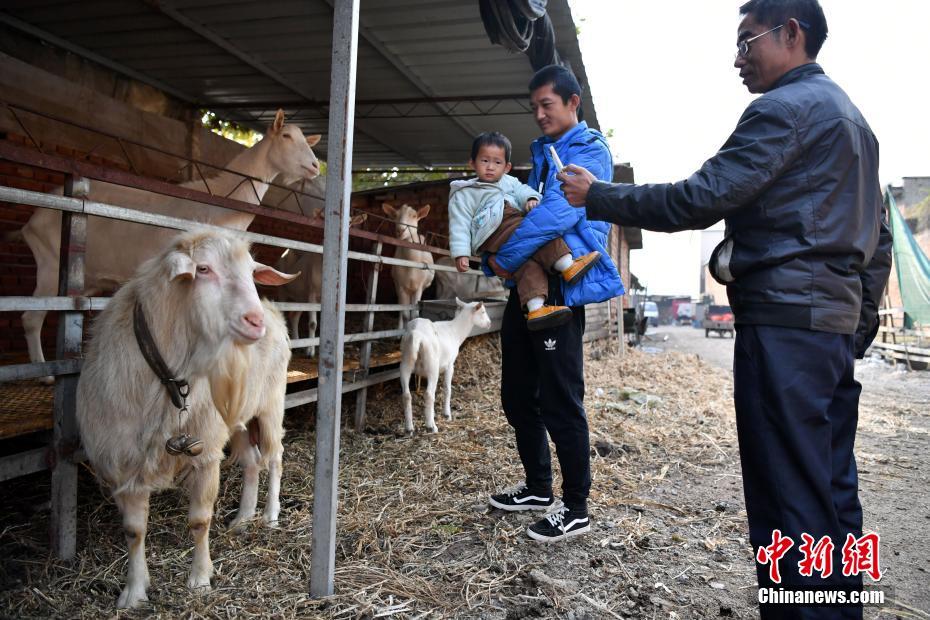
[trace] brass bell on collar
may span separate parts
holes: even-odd
[[[172,455],[179,455],[183,454],[192,457],[199,455],[203,450],[204,445],[202,440],[192,437],[186,433],[180,435],[174,436],[168,439],[165,446],[166,451]]]

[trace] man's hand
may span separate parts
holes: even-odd
[[[583,207],[586,202],[588,192],[591,186],[597,179],[594,175],[584,168],[573,164],[569,164],[563,168],[562,172],[558,173],[556,177],[561,183],[561,189],[567,200],[573,207]]]
[[[455,262],[456,269],[461,273],[468,271],[469,267],[469,258],[465,256],[456,257]]]
[[[505,279],[513,279],[513,274],[504,270],[504,269],[499,266],[494,255],[491,255],[488,260],[488,263],[494,273],[498,276]]]
[[[539,204],[539,200],[535,198],[530,198],[526,201],[525,208],[526,212],[529,212]]]

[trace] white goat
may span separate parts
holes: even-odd
[[[429,287],[434,277],[434,270],[428,269],[406,267],[393,265],[391,272],[399,304],[412,305],[418,304],[425,289]],[[419,244],[423,243],[422,238],[418,231],[418,222],[426,217],[430,210],[430,204],[416,210],[405,204],[398,209],[387,203],[383,203],[382,208],[395,222],[397,239]],[[431,252],[396,246],[394,257],[397,258],[432,265],[434,261]],[[399,328],[403,327],[406,322],[418,316],[416,310],[400,312]]]
[[[268,190],[270,182],[276,179],[286,184],[315,179],[320,174],[320,165],[311,147],[319,142],[320,135],[304,136],[298,126],[284,123],[284,112],[279,110],[272,125],[261,141],[237,155],[226,167],[238,173],[222,172],[205,181],[212,193],[257,205]],[[142,262],[160,253],[173,237],[171,230],[121,220],[90,216],[87,221],[84,295],[88,296],[113,291],[130,278]],[[133,188],[94,181],[87,199],[245,231],[254,219],[254,214],[166,196]],[[58,285],[61,226],[61,211],[37,208],[21,232],[37,263],[35,297],[56,295]],[[30,310],[21,315],[31,362],[45,361],[41,343],[41,331],[47,310]],[[205,191],[205,182],[197,180],[184,183],[181,187]],[[243,181],[243,175],[259,178],[260,182]],[[52,384],[52,377],[45,377],[42,382]]]
[[[323,254],[288,250],[279,259],[275,265],[276,269],[289,273],[300,273],[299,277],[287,286],[278,289],[276,296],[279,301],[302,303],[320,303],[322,286]],[[287,311],[289,321],[291,338],[300,339],[299,324],[303,311]],[[316,336],[318,312],[311,309],[308,313],[309,321],[309,339]],[[358,226],[367,219],[367,213],[350,218],[350,227]],[[319,225],[323,223],[323,209],[316,209],[313,213],[313,218]],[[315,353],[315,345],[308,345],[304,350],[306,357],[313,357]]]
[[[284,404],[268,393],[283,388],[269,376],[286,373],[286,330],[279,314],[267,313],[258,297],[253,281],[276,286],[293,278],[252,260],[246,243],[226,234],[195,232],[179,235],[161,255],[142,264],[135,276],[120,289],[94,323],[77,391],[77,418],[85,451],[103,483],[110,488],[121,513],[128,546],[127,582],[117,601],[120,607],[133,607],[146,600],[149,580],[144,548],[151,492],[171,486],[183,473],[183,483],[191,497],[187,523],[195,543],[188,587],[208,589],[213,569],[209,551],[209,529],[219,484],[219,462],[232,427],[238,429],[256,414],[268,457],[275,460],[271,443],[280,443],[281,432],[261,417],[265,409],[250,400],[256,391],[276,410]],[[134,308],[140,305],[155,344],[169,370],[188,382],[187,411],[182,414],[174,407],[164,386],[144,358],[134,335]],[[204,449],[197,456],[171,455],[166,450],[166,440],[180,432],[202,440]],[[243,448],[240,429],[234,447],[249,474],[249,456]],[[236,385],[235,381],[251,370],[262,375]],[[254,365],[252,369],[233,368],[237,361]],[[256,343],[260,343],[256,351],[243,351]],[[266,351],[270,359],[255,360]]]
[[[451,386],[455,362],[461,345],[475,326],[486,330],[492,324],[482,301],[466,303],[456,299],[458,310],[455,317],[449,321],[434,322],[423,318],[414,319],[408,325],[401,342],[402,359],[400,365],[400,377],[405,419],[405,431],[413,433],[412,400],[409,387],[411,374],[427,378],[427,387],[424,399],[424,412],[427,430],[434,433],[438,432],[434,416],[435,395],[440,373],[444,373],[444,415],[446,420],[451,420]]]

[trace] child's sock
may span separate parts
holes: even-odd
[[[539,296],[528,300],[526,304],[528,311],[532,312],[539,309],[543,307],[545,301],[545,297]]]
[[[555,262],[553,266],[554,270],[558,272],[562,272],[569,268],[573,264],[573,260],[571,254],[566,254],[561,257]]]

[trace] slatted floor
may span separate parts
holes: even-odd
[[[52,414],[54,390],[53,386],[45,386],[33,381],[0,383],[0,440],[23,435],[52,428]],[[314,379],[318,376],[317,360],[295,356],[291,361],[287,380],[289,384]],[[401,355],[399,351],[393,351],[384,354],[372,355],[370,365],[372,369],[393,364],[399,363]],[[359,370],[360,366],[358,359],[349,359],[344,362],[343,368],[344,374]],[[354,380],[350,373],[345,380]]]
[[[52,386],[45,386],[32,381],[22,381],[18,382],[0,383],[0,440],[52,428],[52,413],[54,389]]]

